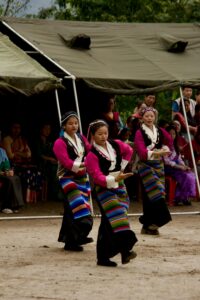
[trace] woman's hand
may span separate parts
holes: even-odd
[[[184,171],[190,171],[191,169],[191,168],[185,165],[177,165],[177,168]]]
[[[171,152],[169,151],[171,150],[165,149],[162,149],[158,150],[154,150],[153,153],[153,157],[158,159],[162,157],[163,156],[169,156]]]
[[[117,177],[115,179],[116,182],[119,182],[129,177],[133,176],[133,173],[131,172],[126,173],[120,172],[118,176],[117,174]]]
[[[191,169],[191,168],[185,165],[186,166],[184,166],[186,171],[190,171]]]

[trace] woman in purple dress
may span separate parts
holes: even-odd
[[[187,165],[185,165],[180,153],[177,141],[177,134],[176,127],[172,125],[172,126],[167,127],[167,129],[166,129],[170,134],[173,140],[174,148],[169,156],[168,156],[164,158],[165,168],[165,174],[171,176],[175,179],[177,183],[176,187],[175,194],[174,204],[177,205],[182,204],[187,205],[191,205],[190,199],[188,198],[197,196],[196,195],[196,182],[195,175]]]

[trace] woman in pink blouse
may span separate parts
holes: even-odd
[[[143,226],[141,233],[146,234],[158,235],[159,233],[158,228],[169,222],[171,218],[168,208],[165,201],[165,182],[163,156],[170,154],[173,142],[170,136],[164,129],[160,128],[155,125],[156,112],[154,108],[150,107],[146,107],[142,112],[142,123],[141,128],[137,130],[135,137],[134,143],[138,158],[138,162],[137,166],[138,172],[141,178],[143,195],[142,194],[143,206],[143,214],[139,219]]]
[[[63,192],[64,198],[64,211],[63,220],[59,236],[58,241],[65,243],[64,249],[71,251],[82,251],[83,249],[82,245],[94,241],[88,235],[92,228],[93,222],[89,201],[90,191],[90,186],[85,166],[84,159],[87,152],[91,147],[86,138],[82,135],[78,133],[79,123],[78,117],[76,113],[71,111],[62,116],[61,123],[64,134],[55,141],[53,148],[53,150],[58,161],[58,168],[57,175],[59,179],[59,182]]]
[[[118,266],[115,262],[110,260],[110,258],[120,253],[122,264],[126,264],[132,259],[136,257],[136,253],[132,249],[137,240],[137,239],[134,233],[130,228],[127,212],[129,205],[129,200],[123,180],[133,174],[131,173],[125,174],[123,171],[131,157],[132,153],[132,148],[127,144],[119,140],[108,140],[108,126],[106,122],[102,120],[96,120],[90,124],[90,132],[92,136],[93,145],[92,148],[86,157],[86,168],[93,181],[96,195],[96,199],[102,215],[98,234],[97,245],[97,265],[113,267]]]

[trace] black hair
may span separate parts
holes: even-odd
[[[105,126],[108,128],[108,125],[104,120],[98,119],[96,120],[95,120],[89,124],[89,128],[88,128],[89,130],[89,134],[90,132],[93,136],[97,130],[102,127]]]
[[[182,87],[182,91],[183,90],[187,88],[193,89],[192,88],[192,86],[188,85],[186,85]]]
[[[153,104],[153,108],[155,106],[157,101],[156,102],[157,98],[156,100],[156,94],[153,92],[148,92],[150,93],[146,93],[144,96],[146,97],[151,96],[155,96],[155,100]],[[145,100],[145,99],[144,98],[144,100]],[[145,101],[144,102],[145,104]]]
[[[179,156],[180,152],[178,145],[178,134],[176,128],[176,126],[174,125],[168,125],[170,126],[166,127],[166,131],[169,132],[171,131],[169,130],[173,130],[175,131],[175,135],[176,135],[174,140],[173,142],[174,148],[177,154],[178,154]]]
[[[165,119],[160,119],[158,122],[158,126],[164,128],[168,125],[169,125],[169,122]]]
[[[200,95],[200,89],[197,89],[195,96],[196,94],[196,96]]]
[[[123,140],[124,135],[128,132],[130,132],[130,129],[127,127],[123,127],[120,131],[117,137],[119,139],[123,141],[124,139]]]
[[[95,120],[89,124],[87,135],[87,138],[90,143],[91,141],[92,135],[94,135],[97,130],[102,127],[105,126],[108,128],[109,128],[108,124],[103,120],[99,119],[97,119]]]
[[[70,117],[76,117],[78,121],[79,119],[77,113],[74,111],[69,111],[65,113],[61,118],[61,125],[65,125],[67,121]]]
[[[200,104],[198,102],[195,106],[195,114],[200,112]]]

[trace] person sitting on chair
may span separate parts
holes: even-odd
[[[5,150],[4,149],[0,147],[0,210],[4,213],[10,213],[17,212],[19,208],[21,208],[24,204],[22,192],[21,182],[19,177],[16,174],[15,176],[13,171],[11,168],[10,163]]]
[[[196,182],[195,175],[191,170],[191,168],[187,166],[181,157],[179,149],[177,143],[177,134],[175,126],[170,126],[165,129],[170,133],[170,134],[173,140],[173,143],[174,147],[169,156],[164,157],[165,171],[165,175],[169,175],[175,179],[177,183],[176,187],[175,194],[174,204],[177,205],[182,204],[187,205],[191,205],[190,198],[196,196]]]
[[[41,173],[38,171],[36,166],[32,164],[32,154],[29,146],[26,140],[22,135],[21,130],[21,124],[15,120],[11,125],[9,134],[3,138],[2,143],[3,148],[5,149],[8,157],[10,161],[11,165],[14,169],[15,173],[20,177],[22,184],[23,192],[27,202],[35,202],[37,197],[37,191],[41,189]]]

